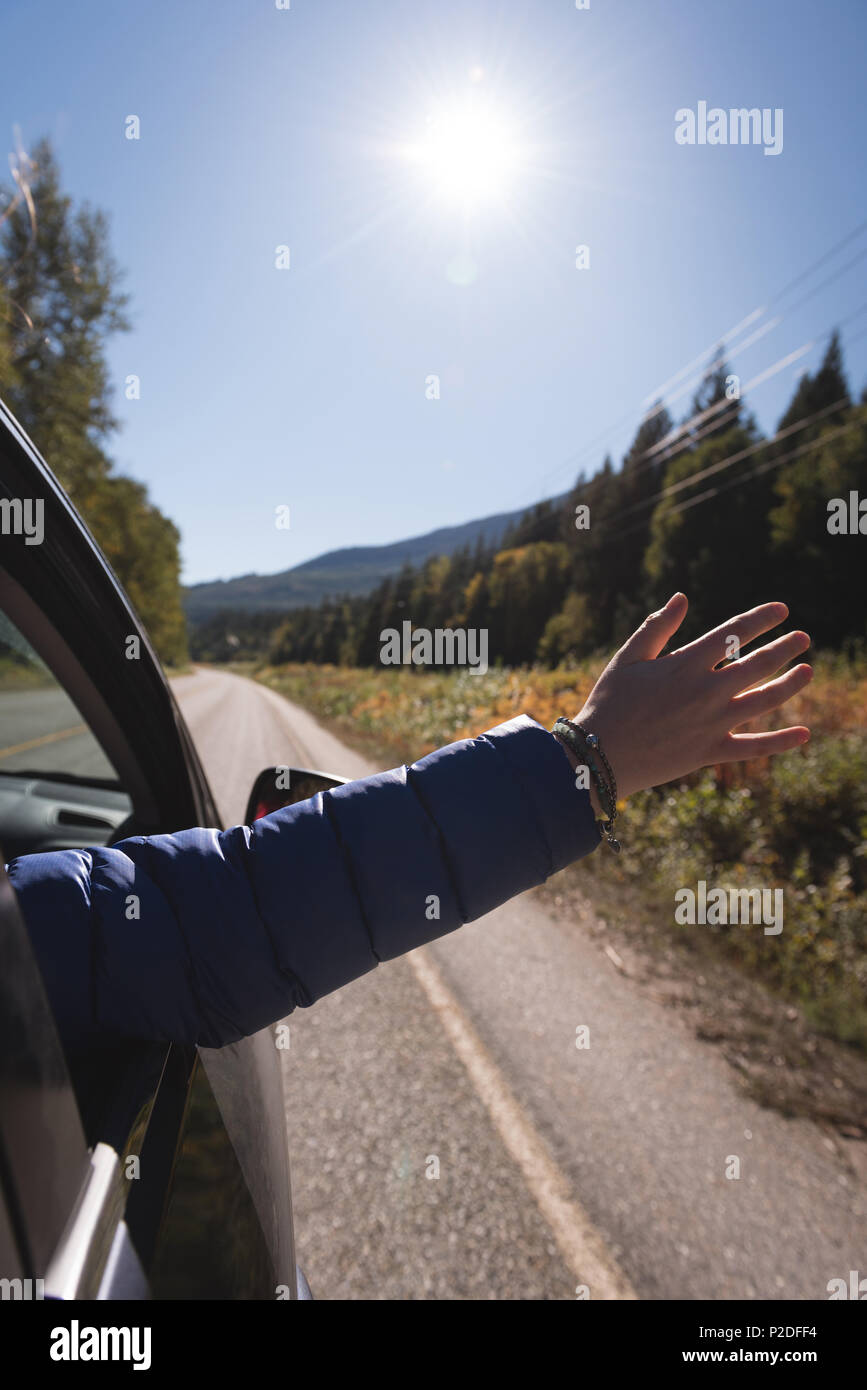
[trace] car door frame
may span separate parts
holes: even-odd
[[[149,637],[103,554],[44,459],[0,401],[0,498],[39,500],[43,509],[43,540],[29,545],[25,535],[4,536],[0,565],[0,604],[50,667],[102,745],[132,801],[136,834],[161,833],[199,825],[219,827],[221,821],[196,751]],[[135,1076],[121,1105],[84,1115],[91,1158],[65,1240],[68,1250],[57,1255],[69,1278],[59,1278],[55,1296],[93,1296],[96,1266],[119,1287],[136,1287],[136,1262],[127,1249],[122,1205],[114,1204],[112,1240],[106,1245],[104,1214],[113,1199],[112,1163],[150,1126],[150,1146],[164,1153],[164,1191],[154,1204],[138,1203],[151,1224],[165,1215],[187,1098],[199,1060],[195,1049],[173,1045],[130,1045],[126,1077]],[[267,1172],[255,1172],[255,1154],[238,1155],[270,1247],[276,1278],[292,1300],[298,1296],[285,1122],[279,1066],[267,1063],[267,1043],[261,1038],[241,1040],[222,1066],[209,1065],[207,1053],[201,1055],[233,1146],[245,1148],[235,1115],[241,1095],[260,1085],[259,1125],[263,1131],[279,1124],[281,1138],[268,1144]],[[100,1246],[99,1261],[81,1260],[81,1243]],[[150,1228],[138,1237],[153,1249],[157,1233]],[[90,1265],[86,1280],[76,1274]]]

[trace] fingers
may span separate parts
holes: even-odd
[[[677,651],[676,655],[690,654],[701,658],[702,663],[709,670],[732,653],[732,647],[737,651],[763,633],[778,625],[788,616],[788,608],[783,602],[773,602],[757,606],[751,610],[731,618],[705,635]],[[732,637],[737,639],[736,647],[732,642]]]
[[[729,734],[722,744],[720,762],[737,761],[778,754],[792,750],[807,743],[810,737],[809,730],[803,726],[793,726],[782,730],[752,734]]]
[[[714,679],[725,681],[736,690],[743,691],[772,675],[790,660],[807,650],[810,645],[810,638],[805,632],[797,631],[778,638],[738,661],[733,662],[716,675]]]
[[[661,610],[648,616],[644,623],[627,641],[617,654],[621,661],[629,663],[656,659],[667,643],[683,622],[688,606],[688,600],[683,593],[675,593]]]
[[[809,665],[801,664],[783,675],[757,689],[737,695],[730,701],[729,710],[733,718],[732,723],[740,724],[771,712],[791,698],[807,685],[812,678],[813,672]]]

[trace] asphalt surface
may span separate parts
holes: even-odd
[[[284,1057],[298,1257],[318,1298],[574,1298],[586,1288],[590,1297],[827,1299],[827,1281],[867,1267],[867,1196],[828,1138],[811,1121],[786,1119],[745,1099],[719,1052],[694,1037],[672,1011],[644,996],[590,939],[585,920],[557,924],[527,895],[413,955],[385,965],[289,1020],[291,1045]],[[227,824],[240,821],[254,776],[265,766],[295,764],[355,777],[375,770],[299,708],[239,676],[202,670],[173,682]],[[577,1027],[589,1027],[590,1048],[575,1048]]]
[[[48,775],[53,771],[85,778],[111,778],[115,775],[111,765],[94,737],[87,728],[75,706],[60,687],[48,687],[16,691],[0,691],[0,772],[34,771]]]

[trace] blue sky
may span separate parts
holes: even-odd
[[[182,530],[186,582],[282,569],[338,546],[382,543],[539,500],[628,448],[646,398],[866,219],[864,65],[867,7],[862,0],[592,0],[589,12],[568,1],[295,0],[283,11],[270,0],[115,1],[3,0],[0,133],[11,151],[17,124],[26,148],[44,133],[54,139],[68,192],[110,213],[113,248],[132,298],[133,331],[113,342],[109,357],[118,388],[130,372],[141,377],[141,400],[114,399],[123,427],[111,446],[119,468],[141,479]],[[749,395],[749,406],[770,430],[790,395],[798,369],[816,365],[825,333],[867,302],[863,236],[755,321],[755,330],[782,316],[731,364],[745,382],[813,339],[817,345]],[[456,203],[442,187],[442,168],[414,164],[406,154],[472,102],[495,120],[498,158],[511,167],[488,199]],[[776,157],[755,146],[679,146],[674,139],[676,110],[704,101],[722,107],[783,108],[784,148]],[[867,378],[867,312],[843,330],[850,381],[859,392]],[[141,139],[124,138],[127,115],[141,118]],[[576,245],[590,246],[590,269],[576,270]],[[290,269],[275,268],[276,246],[290,246]],[[275,527],[276,507],[290,506],[291,528]],[[426,399],[426,378],[440,376],[440,399]],[[686,412],[688,394],[672,401],[674,414]]]

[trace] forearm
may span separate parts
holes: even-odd
[[[125,841],[110,849],[28,857],[9,866],[66,1037],[79,1041],[95,1032],[157,1037],[219,1046],[265,1026],[372,969],[379,961],[398,956],[481,916],[597,846],[599,835],[587,793],[579,790],[559,742],[533,721],[523,716],[474,739],[447,746],[412,765],[355,782],[226,832],[199,830]],[[127,916],[131,899],[139,916]]]

